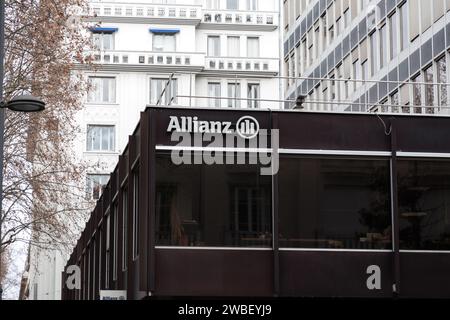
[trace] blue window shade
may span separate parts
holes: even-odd
[[[90,28],[90,31],[94,33],[113,33],[118,31],[118,28],[112,27],[92,27],[94,28]]]
[[[155,34],[175,34],[181,31],[178,29],[156,29],[150,28],[149,31]]]

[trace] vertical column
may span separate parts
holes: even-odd
[[[392,225],[393,256],[393,273],[394,277],[393,292],[395,296],[398,296],[400,292],[400,265],[399,242],[399,233],[398,210],[398,205],[397,164],[397,135],[395,121],[392,117],[391,122],[391,148],[392,154],[390,162],[391,180],[391,203]]]
[[[149,254],[148,263],[148,270],[149,274],[148,276],[149,286],[148,284],[149,295],[155,291],[156,287],[156,279],[155,268],[156,264],[155,249],[155,206],[156,184],[155,180],[156,166],[156,123],[155,118],[157,110],[147,109],[146,113],[147,115],[146,120],[149,124],[148,151],[148,161],[149,165],[148,169],[149,203],[149,211],[148,234],[148,250]]]
[[[279,263],[279,228],[278,223],[279,219],[278,212],[278,173],[272,175],[272,213],[273,245],[273,271],[274,279],[273,277],[274,291],[273,290],[274,296],[278,296],[280,293],[280,286]],[[269,111],[270,115],[270,119],[271,131],[274,129],[278,129],[278,114],[272,115],[272,111]],[[272,141],[271,143],[271,148],[274,148]],[[270,135],[272,137],[272,131]]]

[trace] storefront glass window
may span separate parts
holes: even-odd
[[[271,177],[260,175],[260,166],[253,165],[174,165],[169,155],[162,154],[157,156],[156,169],[156,215],[157,245],[184,246],[272,247],[271,232]]]
[[[391,249],[391,229],[389,166],[389,160],[321,159],[289,157],[280,159],[279,184],[279,233],[280,247],[311,248],[353,249]]]
[[[419,250],[450,250],[450,161],[443,161],[404,160],[398,162],[398,190],[400,233],[400,249]]]

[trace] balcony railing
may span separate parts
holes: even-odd
[[[414,114],[419,115],[450,114],[450,103],[449,99],[450,83],[441,83],[417,81],[396,81],[368,80],[337,78],[329,78],[281,77],[287,85],[295,85],[298,89],[285,102],[285,108],[296,108],[315,111],[338,112],[369,112]],[[300,106],[297,97],[301,100]]]
[[[202,23],[223,24],[234,24],[257,25],[278,25],[278,15],[274,12],[264,12],[242,11],[211,10],[203,10]]]
[[[116,17],[126,17],[149,18],[166,18],[189,19],[194,19],[198,20],[201,19],[201,6],[189,5],[155,4],[143,4],[104,2],[91,2],[89,8],[89,15]]]
[[[278,26],[278,15],[276,12],[225,10],[216,10],[202,9],[202,5],[162,4],[147,4],[111,2],[90,2],[88,12],[84,12],[91,16],[152,18],[166,18],[189,19],[201,20],[203,23],[222,24],[264,25],[269,26]]]
[[[235,57],[205,57],[206,63],[205,68],[209,70],[219,70],[237,72],[271,72],[278,73],[278,59],[264,58],[257,58]]]
[[[91,53],[95,63],[104,64],[121,64],[144,65],[178,66],[192,66],[203,67],[205,62],[204,58],[204,54],[200,53],[167,52],[128,51],[123,51],[109,50],[107,51],[99,51]]]

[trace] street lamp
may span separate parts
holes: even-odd
[[[13,111],[24,112],[37,112],[45,110],[45,103],[37,98],[31,95],[21,95],[14,98],[7,102],[0,102],[0,108],[7,108]]]
[[[45,110],[45,103],[39,99],[31,95],[20,95],[6,102],[1,100],[0,105],[0,300],[2,300],[2,296],[3,292],[1,275],[2,269],[2,250],[1,246],[2,242],[2,216],[1,218],[3,195],[3,177],[4,137],[4,122],[5,120],[4,109],[7,108],[13,111],[30,113],[31,112],[37,112]],[[1,74],[0,76],[2,78],[3,78]],[[2,86],[1,82],[0,86]]]
[[[4,31],[5,21],[5,1],[0,1],[0,102],[0,176],[0,299],[1,301],[3,292],[1,275],[2,271],[2,250],[1,246],[2,242],[2,217],[3,185],[3,174],[4,142],[5,107],[13,111],[24,112],[37,112],[45,109],[45,103],[37,98],[30,95],[20,95],[8,101],[3,101],[4,60],[5,42],[5,35]]]

